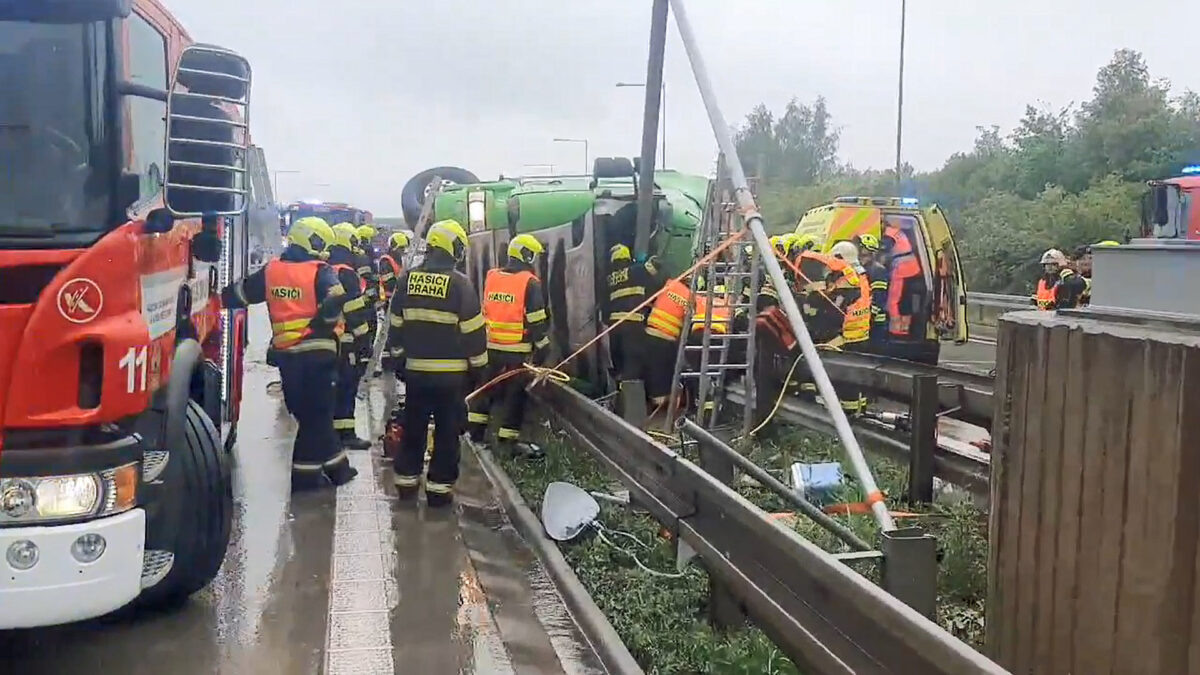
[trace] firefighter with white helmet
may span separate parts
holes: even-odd
[[[510,241],[507,248],[507,260],[503,267],[489,270],[485,278],[482,310],[487,331],[488,370],[485,376],[489,382],[513,370],[523,371],[526,364],[543,365],[549,352],[549,320],[542,284],[537,275],[537,260],[545,252],[543,244],[530,234],[519,234]],[[520,441],[526,398],[525,386],[530,379],[523,374],[507,376],[473,398],[468,418],[469,428],[473,440],[480,443],[484,440],[493,408],[498,408],[497,450],[502,454],[532,458],[542,458],[540,448]]]
[[[1082,278],[1072,270],[1066,257],[1060,250],[1052,248],[1045,251],[1039,260],[1044,272],[1038,281],[1033,299],[1039,309],[1046,310],[1072,308],[1077,307],[1087,285]]]
[[[400,273],[390,303],[389,316],[388,363],[406,384],[406,397],[403,415],[404,434],[399,454],[395,457],[394,482],[401,499],[414,499],[423,476],[427,426],[431,417],[434,424],[434,448],[425,482],[426,502],[435,508],[453,504],[452,492],[459,473],[459,436],[465,425],[466,409],[465,398],[474,384],[481,384],[488,361],[487,340],[478,295],[467,277],[455,268],[465,257],[469,238],[459,222],[450,219],[434,222],[426,232],[426,257],[418,267]]]
[[[279,367],[285,404],[298,422],[292,457],[292,489],[297,490],[313,488],[326,484],[340,485],[353,479],[358,472],[352,467],[334,431],[334,385],[345,293],[334,269],[323,261],[336,239],[333,229],[321,218],[307,217],[294,222],[287,235],[287,246],[281,255],[250,275],[221,291],[223,307],[238,308],[265,302],[270,317],[272,333],[270,352],[271,360]]]

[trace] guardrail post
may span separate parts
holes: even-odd
[[[881,532],[883,560],[882,586],[895,597],[932,620],[936,619],[936,596],[937,562],[936,539],[918,527],[908,527]]]
[[[645,389],[644,382],[638,378],[619,382],[618,403],[620,416],[627,422],[639,428],[644,428],[647,417]]]
[[[913,376],[910,415],[911,430],[910,437],[908,500],[912,504],[933,502],[934,489],[934,456],[937,440],[937,415],[939,404],[938,379],[936,375],[923,374]]]
[[[741,628],[747,620],[743,607],[726,585],[710,572],[708,576],[708,613],[710,623],[719,630],[727,630]],[[732,485],[735,474],[734,463],[726,456],[702,443],[697,443],[699,464],[702,469],[721,482],[727,485]],[[719,514],[710,514],[715,518]]]

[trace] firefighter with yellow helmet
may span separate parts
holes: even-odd
[[[396,285],[397,280],[403,270],[404,258],[411,244],[411,231],[402,230],[389,235],[386,251],[379,256],[377,263],[378,288],[380,297],[380,302],[385,312]],[[383,375],[381,357],[386,346],[387,329],[385,323],[383,329],[378,332],[371,360],[377,367],[373,375],[378,376]]]
[[[333,428],[335,375],[338,355],[338,337],[345,298],[345,293],[334,269],[323,261],[335,241],[335,233],[323,219],[307,216],[293,223],[286,236],[287,246],[280,256],[253,273],[221,290],[221,300],[225,308],[240,308],[264,302],[270,317],[272,334],[270,351],[271,359],[279,368],[285,404],[298,423],[292,458],[292,490],[310,489],[329,484],[340,485],[350,481],[358,472],[351,466]]]
[[[359,275],[356,269],[356,261],[360,244],[356,227],[349,223],[340,223],[332,227],[335,237],[329,252],[329,263],[337,272],[339,281],[345,291],[345,303],[343,307],[343,330],[340,336],[340,353],[337,378],[334,427],[345,448],[358,450],[370,448],[370,442],[356,435],[355,410],[360,379],[365,371],[371,348],[370,318],[375,311],[367,293],[369,283]]]
[[[543,365],[549,352],[548,317],[542,284],[536,273],[538,257],[544,254],[544,245],[530,234],[519,234],[510,241],[507,248],[507,260],[503,267],[489,270],[485,278],[482,310],[487,332],[488,370],[486,377],[489,381],[513,370],[523,370],[526,363]],[[526,395],[525,386],[529,378],[523,375],[512,375],[496,382],[472,401],[468,419],[472,439],[478,443],[484,440],[493,409],[499,408],[500,423],[497,432],[497,449],[503,454],[539,458],[543,455],[537,447],[520,441]]]
[[[644,324],[649,308],[633,311],[662,286],[663,277],[653,258],[640,262],[634,262],[631,248],[621,242],[612,246],[609,251],[609,268],[607,278],[607,295],[602,297],[601,303],[602,313],[608,324],[618,326],[609,333],[610,355],[618,382],[643,378]]]
[[[402,500],[416,498],[423,473],[427,425],[432,417],[434,425],[434,445],[425,486],[427,504],[434,507],[451,505],[453,487],[458,477],[459,437],[466,423],[465,397],[473,384],[484,382],[483,375],[488,362],[487,338],[478,295],[467,277],[455,268],[465,258],[468,241],[466,230],[454,219],[434,222],[426,233],[427,248],[422,264],[399,275],[390,303],[387,367],[394,369],[407,386],[403,418],[404,434],[399,454],[395,457],[395,485]]]

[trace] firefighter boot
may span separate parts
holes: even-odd
[[[353,450],[365,450],[371,448],[371,442],[367,440],[358,437],[353,429],[343,429],[339,431],[339,438],[343,448]]]
[[[323,463],[322,468],[322,472],[325,478],[335,486],[343,485],[351,481],[358,475],[358,471],[350,465],[349,460],[344,452],[340,452],[333,458]]]

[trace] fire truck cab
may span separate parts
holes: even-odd
[[[60,624],[103,615],[135,602],[152,606],[173,606],[208,584],[219,571],[229,541],[233,510],[230,459],[239,412],[246,314],[219,307],[219,288],[247,273],[248,232],[245,224],[250,66],[242,57],[220,47],[196,44],[158,0],[0,0],[0,164],[9,169],[0,185],[0,629]]]

